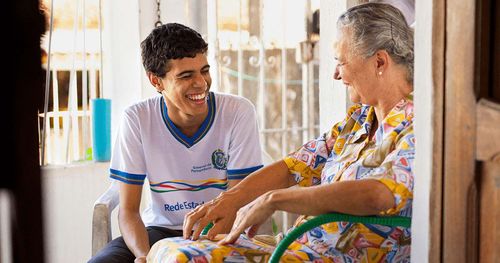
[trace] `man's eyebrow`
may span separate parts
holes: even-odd
[[[179,77],[186,74],[190,74],[194,73],[194,70],[185,70],[187,71],[183,71],[177,74],[176,76]]]
[[[186,74],[192,74],[196,71],[194,70],[186,70],[184,71],[183,71],[177,74],[176,76],[179,77]],[[210,64],[209,66],[208,64],[204,66],[201,69],[201,70],[205,70],[210,68]]]

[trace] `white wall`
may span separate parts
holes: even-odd
[[[112,180],[109,176],[109,162],[84,162],[76,164],[63,166],[49,166],[42,168],[43,203],[44,207],[45,240],[47,261],[52,263],[85,262],[91,257],[92,225],[93,207],[94,203],[108,188]],[[111,213],[112,239],[121,235],[117,221],[118,207]],[[148,181],[144,185],[140,208],[142,212],[151,201]]]
[[[429,259],[430,223],[430,189],[432,180],[433,152],[433,124],[434,120],[433,111],[433,104],[434,90],[432,78],[433,67],[432,58],[432,28],[433,18],[432,1],[416,1],[415,49],[414,95],[415,99],[415,132],[416,142],[415,179],[412,221],[412,259],[418,258],[418,262],[426,263]]]
[[[139,10],[139,1],[135,0],[110,0],[108,1],[102,1],[103,5],[103,65],[103,83],[104,97],[112,99],[112,138],[115,138],[124,109],[133,103],[141,99],[143,90],[141,80],[143,73],[140,55]]]
[[[44,213],[46,257],[48,262],[54,263],[79,262],[85,262],[90,258],[91,253],[92,214],[94,201],[106,190],[109,185],[109,163],[92,163],[86,162],[84,163],[67,166],[50,166],[42,168],[42,181]],[[113,225],[113,235],[116,236],[119,232],[115,215]]]
[[[340,14],[347,9],[347,5],[346,1],[320,1],[320,7],[321,11],[320,20],[321,35],[319,44],[320,48],[319,96],[320,100],[320,132],[325,132],[329,130],[333,124],[343,119],[345,115],[348,104],[348,100],[347,91],[341,81],[334,81],[333,76],[336,64],[333,46],[337,33],[336,21]]]

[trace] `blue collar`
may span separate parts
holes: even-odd
[[[208,103],[208,112],[207,116],[200,127],[192,137],[189,137],[182,133],[171,120],[168,116],[168,110],[165,102],[163,96],[161,97],[160,108],[163,120],[167,128],[170,132],[177,140],[188,148],[192,147],[195,144],[199,141],[207,134],[211,127],[214,121],[215,117],[215,111],[216,107],[215,102],[215,97],[213,92],[209,92]]]

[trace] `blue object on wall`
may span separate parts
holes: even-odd
[[[93,144],[92,155],[94,161],[103,162],[109,161],[111,157],[111,99],[96,98],[91,100],[92,120],[92,136]]]

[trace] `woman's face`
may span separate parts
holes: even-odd
[[[350,39],[351,39],[349,31],[344,29],[335,45],[335,48],[337,64],[334,74],[334,79],[338,80],[342,80],[348,90],[351,101],[355,103],[361,103],[371,105],[375,104],[373,95],[376,91],[375,83],[376,77],[376,63],[375,56],[364,58],[353,50]]]

